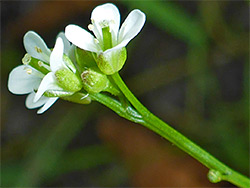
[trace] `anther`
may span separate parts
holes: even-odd
[[[104,21],[100,22],[100,26],[103,28],[110,26],[109,25],[109,21],[107,20],[102,20]]]
[[[35,45],[35,49],[38,53],[42,53],[42,52],[41,48],[40,48],[36,46]]]
[[[26,73],[28,74],[32,74],[32,69],[26,69]]]
[[[89,23],[88,28],[90,31],[93,31],[94,27],[91,23],[90,25]]]
[[[42,61],[38,61],[38,65],[41,67],[44,65]]]
[[[22,63],[25,65],[29,64],[31,60],[31,56],[29,54],[25,54],[25,55],[22,59]]]

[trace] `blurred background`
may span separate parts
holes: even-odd
[[[42,115],[37,115],[35,110],[27,110],[24,104],[26,96],[19,96],[11,94],[7,89],[8,74],[15,67],[21,64],[21,60],[25,53],[22,41],[24,34],[31,29],[37,32],[46,42],[51,49],[54,45],[56,35],[71,23],[79,25],[86,29],[90,21],[90,14],[94,7],[107,1],[1,1],[1,186],[6,187],[111,187],[226,187],[234,186],[225,182],[217,184],[210,184],[206,177],[208,169],[167,141],[143,127],[123,119],[107,108],[95,102],[88,105],[79,105],[60,100]],[[127,45],[128,58],[121,74],[128,86],[145,106],[155,114],[229,166],[245,175],[249,175],[249,45],[249,7],[247,1],[113,1],[120,10],[122,23],[131,10],[137,8],[145,12],[147,19],[145,26],[136,38]]]

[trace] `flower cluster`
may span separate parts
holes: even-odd
[[[65,30],[65,34],[69,41],[80,48],[87,51],[94,52],[96,56],[96,62],[100,70],[104,73],[110,75],[120,70],[124,64],[126,57],[126,49],[124,48],[129,42],[132,39],[139,33],[143,26],[145,22],[145,14],[138,10],[133,10],[128,16],[122,25],[120,29],[120,14],[118,8],[112,4],[109,3],[96,7],[93,11],[91,15],[91,22],[93,23],[88,25],[88,29],[94,33],[95,37],[85,30],[78,26],[74,25],[68,25]]]
[[[75,102],[75,96],[80,93],[82,103],[89,103],[88,93],[97,93],[102,91],[106,91],[116,95],[118,92],[109,80],[108,76],[118,72],[124,65],[126,58],[126,50],[125,46],[139,33],[145,22],[145,15],[139,10],[133,10],[128,16],[120,28],[120,15],[119,11],[115,5],[108,3],[97,7],[92,11],[91,18],[91,23],[87,28],[94,33],[94,36],[87,31],[75,25],[68,25],[65,29],[65,34],[62,32],[58,35],[53,49],[49,49],[44,41],[39,35],[32,31],[26,33],[23,40],[26,53],[22,60],[23,64],[13,69],[9,75],[8,86],[9,91],[15,94],[29,94],[26,100],[26,107],[30,109],[41,107],[38,111],[39,114],[47,110],[59,98],[70,100]]]

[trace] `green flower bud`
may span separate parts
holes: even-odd
[[[222,174],[218,171],[212,169],[210,170],[209,171],[209,172],[207,176],[210,182],[215,183],[217,183],[221,181],[222,179]]]
[[[98,57],[97,58],[97,65],[102,72],[107,75],[111,75],[119,71],[123,66],[126,60],[127,56],[126,48],[124,47],[122,48],[105,52],[104,53],[100,53]]]
[[[82,83],[80,79],[71,71],[65,68],[66,69],[60,69],[55,72],[55,75],[57,80],[62,88],[69,92],[76,92],[82,89]]]
[[[75,51],[76,61],[80,68],[82,68],[82,69],[91,67],[96,66],[96,64],[95,60],[93,56],[94,54],[91,52],[78,48],[77,47]]]
[[[102,73],[96,68],[88,68],[87,70],[83,71],[81,75],[83,82],[83,87],[87,92],[92,93],[98,93],[106,89],[109,85],[109,81],[107,77],[107,76]]]

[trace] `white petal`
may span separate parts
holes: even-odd
[[[24,41],[24,46],[27,52],[33,57],[43,61],[49,63],[49,58],[51,51],[50,51],[45,43],[41,37],[36,33],[32,31],[28,31],[24,36],[23,43]]]
[[[72,44],[69,50],[68,55],[68,56],[73,63],[76,63],[75,50],[76,47],[73,45]]]
[[[91,20],[94,20],[94,22],[100,33],[102,33],[102,31],[100,25],[101,23],[102,25],[103,21],[107,21],[109,23],[110,29],[114,31],[114,35],[117,37],[118,32],[120,25],[120,14],[118,9],[115,5],[110,3],[105,3],[107,4],[100,5],[95,8],[92,12],[91,16]]]
[[[76,25],[68,25],[65,29],[65,34],[68,40],[74,44],[75,45],[82,49],[93,52],[97,52],[99,51],[98,46],[95,42],[94,39],[93,35],[92,35],[88,32],[80,27]]]
[[[43,107],[38,110],[37,113],[40,114],[44,112],[54,104],[58,98],[59,97],[52,97],[54,98],[49,98]]]
[[[67,56],[70,50],[71,46],[71,45],[67,38],[66,37],[64,32],[60,32],[57,36],[58,39],[58,37],[62,38],[64,46],[64,52]]]
[[[133,10],[128,16],[122,25],[121,28],[119,32],[118,42],[122,47],[126,46],[131,39],[132,39],[139,33],[143,26],[146,18],[144,13],[137,9],[135,10]]]
[[[29,66],[24,65],[20,65],[12,70],[9,75],[8,84],[8,90],[15,94],[26,94],[32,92],[33,90],[38,88],[44,75],[38,71],[33,68]]]
[[[58,70],[62,68],[66,68],[66,67],[63,61],[63,53],[64,49],[63,42],[62,38],[58,37],[56,41],[55,47],[54,47],[50,57],[50,67],[52,71],[52,72],[56,72]]]
[[[63,88],[59,87],[57,84],[57,82],[53,72],[48,73],[45,77],[44,77],[42,81],[34,98],[34,101],[32,102],[37,102],[41,96],[42,96],[45,91],[50,90],[63,90]]]
[[[34,103],[33,101],[35,96],[35,92],[33,92],[29,94],[26,99],[25,104],[28,109],[32,109],[37,108],[43,105],[47,102],[49,98],[47,97],[42,96],[38,101]]]
[[[102,45],[103,41],[103,38],[102,29],[100,25],[92,22],[93,28],[90,30],[93,32],[99,43],[97,44]]]
[[[108,54],[112,52],[112,53],[117,50],[122,49],[120,48],[124,47],[123,43],[121,43],[116,46],[112,48],[108,49],[102,53],[107,54]]]
[[[105,59],[112,61],[115,61],[115,57],[117,57],[117,55],[116,54],[120,52],[118,51],[122,48],[113,48],[109,49],[104,52],[103,53],[103,57],[104,55]]]

